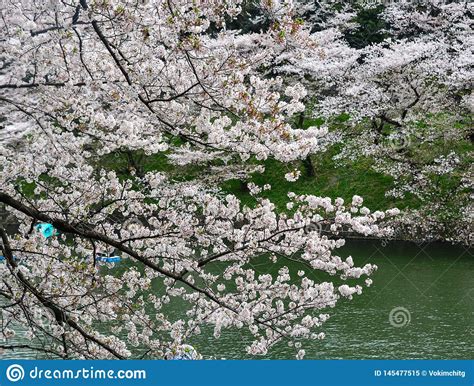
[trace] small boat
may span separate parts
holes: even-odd
[[[196,360],[201,359],[201,356],[193,346],[187,344],[183,344],[183,345],[178,346],[169,351],[165,354],[165,359],[172,360]]]
[[[116,255],[109,254],[100,252],[97,252],[96,255],[96,260],[97,262],[110,263],[116,263],[120,262],[122,258],[120,256]]]

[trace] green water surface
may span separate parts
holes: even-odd
[[[369,263],[375,264],[380,268],[372,275],[373,285],[351,301],[341,300],[335,309],[323,310],[332,317],[322,326],[327,338],[323,340],[305,341],[306,359],[474,359],[474,262],[473,249],[439,243],[419,244],[402,242],[362,241],[350,241],[338,252],[341,257],[352,255],[357,267]],[[223,330],[220,339],[214,339],[211,328],[204,328],[203,333],[189,341],[206,358],[220,358],[233,359],[252,358],[245,354],[245,347],[250,343],[249,334],[244,330]],[[265,359],[294,359],[296,350],[283,343],[274,347]],[[277,270],[283,264],[294,270],[299,268],[296,264],[286,261],[273,267],[266,260],[254,267],[260,274]],[[1,353],[0,358],[39,358],[38,354],[23,350]],[[171,305],[171,311],[178,319],[183,308],[179,304]],[[403,317],[392,322],[389,315],[399,309]],[[13,343],[22,343],[20,330]],[[315,274],[314,279],[320,278]]]

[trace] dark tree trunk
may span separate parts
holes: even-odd
[[[302,162],[305,169],[306,176],[309,177],[315,177],[315,169],[310,155],[308,155]]]
[[[313,177],[315,176],[315,172],[314,165],[311,158],[311,155],[308,155],[302,162],[305,169],[305,173],[307,177]],[[301,112],[298,119],[297,126],[300,129],[304,129],[305,112]]]
[[[249,193],[250,191],[248,187],[248,182],[243,180],[240,180],[240,191],[245,193]]]

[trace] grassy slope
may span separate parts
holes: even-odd
[[[251,181],[261,186],[266,183],[270,183],[272,187],[271,191],[266,191],[264,195],[277,205],[279,209],[284,210],[287,199],[286,195],[290,191],[300,194],[311,194],[319,196],[333,198],[340,197],[349,202],[354,194],[361,195],[364,199],[364,204],[372,209],[384,209],[392,207],[415,207],[417,203],[414,199],[396,200],[385,196],[385,192],[392,187],[392,178],[375,172],[370,167],[370,163],[366,161],[360,161],[348,167],[337,167],[329,154],[322,156],[313,156],[313,162],[317,174],[313,177],[304,176],[304,169],[299,165],[303,175],[295,182],[288,182],[283,176],[293,168],[270,159],[266,164],[266,171],[262,174],[254,175]],[[226,182],[223,187],[227,192],[235,194],[244,202],[249,204],[253,201],[248,193],[242,191],[239,181],[234,180]]]
[[[287,199],[287,193],[291,191],[298,194],[310,194],[332,198],[341,197],[349,202],[356,193],[364,198],[364,204],[374,210],[378,209],[415,207],[418,203],[412,198],[397,200],[385,196],[385,192],[392,187],[392,178],[373,171],[368,160],[360,160],[348,167],[337,166],[332,159],[335,149],[322,155],[316,155],[312,157],[316,175],[312,177],[306,176],[301,163],[284,164],[274,160],[266,160],[265,165],[265,172],[261,174],[255,174],[246,182],[253,182],[258,185],[270,184],[272,189],[264,192],[264,196],[268,198],[281,210],[285,210]],[[198,166],[178,167],[168,164],[164,155],[148,157],[138,157],[137,161],[143,166],[143,172],[155,170],[166,171],[172,179],[181,180],[191,178],[202,173],[202,169]],[[236,195],[245,204],[253,206],[255,200],[242,186],[241,180],[230,180],[221,185],[224,192]],[[128,163],[125,156],[118,157],[107,157],[101,161],[101,165],[118,171],[125,176]],[[295,182],[288,182],[283,175],[298,167],[302,172],[301,177]]]
[[[274,160],[266,160],[265,165],[265,172],[261,174],[255,174],[247,182],[253,182],[260,186],[271,183],[272,189],[264,192],[264,196],[268,198],[276,205],[279,210],[286,210],[287,193],[291,191],[298,194],[309,194],[333,198],[340,197],[349,202],[355,194],[362,196],[364,200],[364,204],[372,210],[382,210],[394,207],[401,209],[418,208],[421,204],[416,197],[408,195],[403,199],[397,199],[385,196],[385,192],[393,188],[393,181],[391,177],[375,172],[371,167],[371,161],[367,159],[359,159],[348,166],[339,166],[332,159],[338,152],[335,147],[322,154],[312,156],[316,176],[311,177],[305,175],[302,163],[284,164]],[[165,154],[154,156],[137,156],[136,152],[133,156],[144,172],[151,171],[166,171],[170,178],[181,181],[191,179],[206,172],[204,166],[194,165],[183,167],[179,167],[169,164]],[[432,159],[434,155],[447,154],[455,149],[459,154],[468,154],[474,149],[470,141],[444,142],[421,145],[415,142],[411,146],[412,157],[416,160]],[[226,181],[222,186],[224,192],[234,194],[245,204],[252,206],[255,202],[239,180]],[[116,170],[126,178],[129,163],[125,154],[117,155],[101,159],[101,165]],[[443,190],[447,193],[452,190],[451,183],[459,180],[455,175],[451,178],[437,177],[438,183],[444,185]],[[288,182],[283,176],[296,168],[302,171],[302,176],[295,182]],[[323,124],[322,120],[314,119],[305,119],[303,127]],[[332,125],[344,124],[347,117],[343,115],[335,120]]]

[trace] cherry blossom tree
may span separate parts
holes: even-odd
[[[398,198],[414,197],[419,201],[417,209],[407,210],[399,226],[402,237],[414,237],[418,239],[440,239],[472,243],[472,177],[472,82],[473,74],[472,45],[472,4],[465,2],[388,2],[385,7],[377,3],[367,7],[351,3],[341,7],[303,2],[302,11],[311,14],[315,28],[329,43],[320,47],[321,51],[306,51],[304,60],[290,59],[279,67],[282,74],[305,81],[315,105],[313,112],[315,117],[325,117],[327,122],[344,113],[349,119],[344,126],[330,132],[342,144],[342,151],[335,157],[341,164],[347,165],[362,158],[370,159],[375,170],[394,178],[394,188],[386,194]],[[362,10],[375,8],[380,21],[372,24],[383,26],[381,30],[371,31],[377,36],[371,40],[359,30],[370,28],[360,24]],[[365,44],[351,44],[351,36],[366,36]]]
[[[265,355],[274,344],[284,341],[294,344],[299,359],[305,355],[300,341],[324,337],[321,327],[338,301],[361,293],[363,285],[370,285],[374,265],[357,266],[351,257],[343,260],[336,252],[344,243],[343,232],[351,231],[366,235],[389,236],[393,230],[383,224],[399,210],[370,212],[358,195],[351,202],[314,195],[288,195],[288,212],[279,213],[273,204],[259,195],[271,185],[249,187],[257,202],[254,206],[243,205],[236,196],[223,194],[218,185],[227,178],[241,178],[262,168],[262,161],[270,157],[285,162],[298,160],[318,151],[327,129],[315,127],[304,129],[292,127],[293,117],[304,110],[305,87],[267,72],[284,58],[304,58],[325,35],[313,35],[303,21],[295,19],[291,2],[262,2],[263,11],[272,21],[262,32],[243,34],[225,27],[241,13],[241,1],[119,1],[115,0],[41,1],[6,1],[2,10],[1,107],[6,131],[22,129],[22,138],[0,143],[0,201],[15,227],[0,226],[2,257],[0,264],[1,349],[24,347],[58,358],[161,358],[207,326],[213,326],[216,340],[224,329],[245,329],[254,341],[246,349],[252,355]],[[279,268],[277,274],[257,274],[252,264],[260,258]],[[99,253],[119,253],[123,260],[117,265],[100,263]],[[40,223],[52,224],[57,232],[47,240],[35,227]],[[316,282],[310,278],[312,271],[322,271],[338,279]],[[24,331],[24,344],[10,343],[19,324]],[[168,303],[178,303],[183,315],[174,316],[166,312]],[[114,165],[126,158],[128,171],[120,174]],[[188,177],[184,171],[197,166],[199,171]],[[287,266],[295,260],[300,268],[295,272]]]

